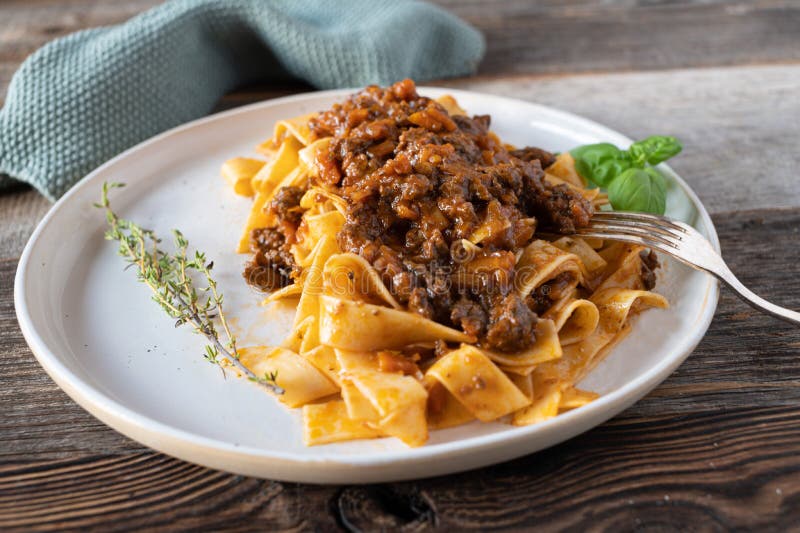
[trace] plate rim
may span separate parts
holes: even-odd
[[[245,114],[261,108],[319,98],[347,95],[359,89],[337,89],[324,91],[314,91],[257,102],[200,118],[158,134],[128,149],[99,166],[80,180],[49,209],[28,240],[18,263],[14,285],[14,300],[17,319],[25,340],[39,363],[58,386],[87,411],[113,429],[160,452],[188,461],[248,475],[261,474],[223,465],[209,457],[203,462],[166,448],[167,441],[195,448],[195,455],[223,454],[235,463],[256,460],[267,466],[272,462],[289,463],[280,465],[282,472],[289,466],[300,468],[311,466],[366,467],[374,468],[400,462],[426,462],[441,456],[456,456],[480,451],[500,444],[507,450],[531,438],[536,433],[565,434],[539,450],[571,438],[610,419],[643,397],[682,364],[705,335],[718,305],[719,283],[710,275],[705,291],[705,304],[692,334],[680,340],[672,350],[679,356],[666,359],[646,372],[585,406],[570,411],[538,424],[415,448],[412,455],[406,450],[377,450],[368,454],[347,456],[327,454],[322,450],[314,456],[238,445],[179,429],[135,411],[104,393],[68,369],[50,349],[38,333],[26,299],[25,288],[31,256],[41,236],[61,210],[77,195],[109,167],[145,148],[173,136],[237,114]],[[627,136],[588,118],[553,107],[523,100],[486,93],[442,87],[419,86],[419,92],[465,95],[508,105],[522,105],[542,109],[571,120],[576,120],[627,142],[633,142]],[[659,166],[692,202],[714,248],[719,252],[720,247],[716,229],[706,208],[688,184],[667,165]],[[423,475],[368,476],[364,478],[385,481],[427,477]],[[274,476],[288,480],[322,483],[313,475]],[[445,470],[455,472],[499,462],[492,459],[470,466]],[[527,454],[532,451],[507,454],[504,461]],[[584,423],[599,415],[601,420]],[[580,431],[570,432],[574,427],[581,427]]]

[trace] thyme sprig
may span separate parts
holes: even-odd
[[[170,316],[176,320],[175,328],[189,323],[195,332],[207,338],[210,343],[205,346],[204,359],[220,367],[224,373],[224,366],[233,366],[250,380],[263,386],[277,394],[283,394],[283,389],[276,384],[277,372],[269,372],[262,376],[257,376],[240,361],[235,338],[232,334],[223,307],[223,296],[212,276],[213,261],[208,262],[204,253],[197,250],[190,256],[188,241],[180,231],[173,229],[175,252],[171,254],[159,248],[161,241],[152,230],[145,229],[130,221],[119,217],[111,208],[108,194],[111,189],[123,187],[122,183],[104,183],[100,202],[93,205],[105,211],[108,227],[104,238],[119,242],[119,255],[123,256],[130,267],[136,267],[138,280],[146,284],[153,292],[152,298]],[[219,320],[226,342],[222,341],[214,319]],[[197,286],[196,278],[203,280],[206,286]]]

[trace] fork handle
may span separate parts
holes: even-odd
[[[738,279],[730,270],[726,265],[722,265],[713,272],[709,271],[722,281],[729,287],[736,292],[739,297],[752,307],[795,325],[800,325],[800,313],[774,304],[762,298],[750,290],[743,284]]]

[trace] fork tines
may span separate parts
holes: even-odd
[[[616,212],[601,211],[594,214],[588,227],[578,229],[574,234],[581,236],[620,241],[637,244],[663,252],[696,269],[712,274],[732,288],[742,299],[755,308],[796,325],[800,325],[800,313],[778,306],[759,297],[742,284],[730,270],[712,244],[699,232],[687,224],[660,216],[640,213]]]
[[[644,213],[632,212],[608,211],[599,211],[594,213],[592,220],[605,221],[643,222],[661,225],[671,228],[687,234],[687,226],[680,222],[675,221],[665,216]]]
[[[576,234],[580,236],[618,240],[660,249],[666,247],[674,249],[679,248],[681,242],[688,233],[688,229],[680,223],[661,216],[641,213],[615,212],[601,212],[594,214],[588,227],[576,230]]]

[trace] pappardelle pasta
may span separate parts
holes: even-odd
[[[606,194],[583,183],[568,152],[557,156],[537,148],[514,149],[489,130],[489,116],[469,116],[451,96],[433,100],[418,95],[412,81],[405,80],[387,88],[369,87],[327,110],[278,122],[272,137],[256,148],[261,157],[228,160],[221,171],[235,192],[254,199],[237,251],[252,254],[243,273],[247,282],[268,293],[267,302],[293,298],[298,305],[292,329],[281,346],[255,346],[239,350],[241,362],[257,375],[272,374],[285,393],[278,398],[290,408],[302,407],[305,444],[314,445],[354,439],[396,437],[411,447],[425,444],[429,430],[459,425],[475,420],[530,425],[591,402],[598,395],[575,387],[629,329],[631,317],[646,307],[666,308],[666,298],[653,292],[657,262],[654,253],[637,246],[568,235],[588,223],[594,210],[607,204]]]

